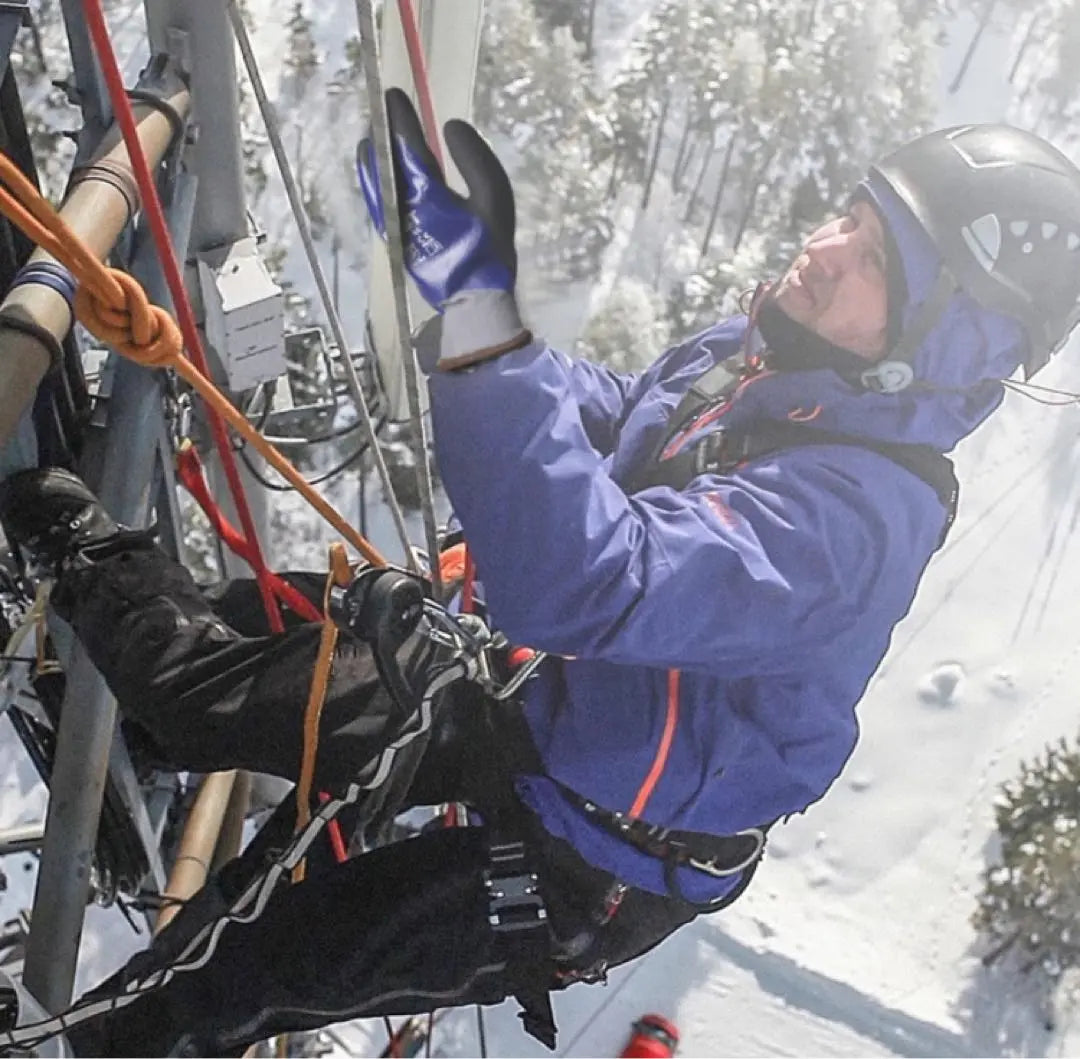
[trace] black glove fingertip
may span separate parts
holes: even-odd
[[[444,136],[448,150],[469,190],[468,206],[484,221],[499,250],[500,255],[512,274],[516,275],[517,262],[515,244],[516,211],[512,185],[503,165],[488,143],[470,123],[459,119],[451,119],[444,125]]]
[[[401,139],[405,146],[432,176],[442,179],[442,170],[427,141],[420,118],[409,96],[399,88],[391,88],[386,93],[386,107],[392,137]]]

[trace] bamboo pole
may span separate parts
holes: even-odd
[[[203,779],[186,823],[178,852],[163,897],[176,899],[177,904],[163,906],[155,926],[155,933],[159,933],[177,913],[182,903],[194,895],[205,883],[208,877],[233,793],[237,772],[234,770],[209,774]]]

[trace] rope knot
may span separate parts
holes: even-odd
[[[146,367],[167,367],[182,356],[183,339],[178,325],[164,309],[150,303],[140,284],[130,275],[117,269],[106,268],[103,275],[93,277],[79,286],[75,299],[76,313],[84,324],[97,338]]]

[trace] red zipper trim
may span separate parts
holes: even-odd
[[[635,798],[629,812],[630,817],[639,817],[643,811],[657,784],[666,766],[672,744],[679,711],[679,698],[680,670],[671,668],[668,673],[668,686],[667,708],[664,728],[656,754],[648,773]]]

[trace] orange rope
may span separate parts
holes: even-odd
[[[130,275],[102,264],[8,157],[0,153],[0,178],[7,187],[0,187],[0,212],[71,271],[79,284],[74,302],[77,318],[97,338],[145,367],[170,367],[187,380],[213,410],[258,451],[369,563],[382,566],[386,561],[303,477],[273,445],[267,442],[206,376],[183,356],[183,339],[178,325],[164,309],[149,302],[140,284]]]
[[[636,796],[628,814],[632,818],[638,818],[642,813],[665,769],[673,740],[679,712],[680,682],[680,671],[676,669],[669,669],[667,683],[668,693],[665,723],[656,755],[648,773]]]
[[[330,592],[335,585],[346,586],[352,578],[343,546],[338,542],[330,545],[329,570],[325,586],[323,606],[324,618],[321,631],[319,649],[313,673],[304,719],[302,762],[297,784],[297,807],[296,832],[302,830],[311,819],[310,805],[319,738],[319,727],[332,670],[333,659],[338,636],[338,628],[330,615]],[[292,879],[294,883],[303,881],[306,871],[306,860],[302,860],[293,868]]]

